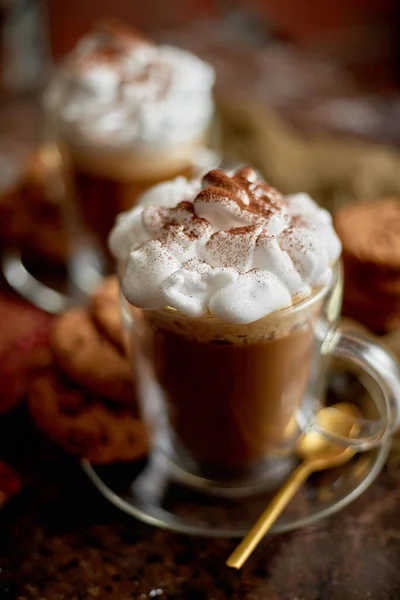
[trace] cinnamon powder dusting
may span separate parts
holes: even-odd
[[[106,19],[99,22],[95,25],[94,32],[96,44],[91,43],[77,48],[73,58],[75,64],[75,68],[84,70],[93,66],[105,66],[120,67],[121,73],[121,77],[125,75],[122,63],[125,58],[141,47],[154,47],[153,42],[148,38],[132,27],[127,26],[117,20],[111,19]],[[145,65],[144,71],[137,76],[147,79],[148,75],[149,65]]]
[[[237,170],[233,176],[231,177],[221,169],[216,169],[209,172],[203,179],[203,184],[206,186],[197,197],[205,202],[210,201],[223,203],[226,198],[237,203],[238,208],[261,218],[265,218],[276,212],[281,211],[286,204],[284,197],[274,188],[267,183],[258,179],[256,171],[248,166]]]

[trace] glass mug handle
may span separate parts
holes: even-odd
[[[387,441],[400,424],[400,367],[393,355],[381,345],[368,336],[354,330],[345,330],[338,328],[330,333],[322,345],[322,353],[345,361],[356,366],[371,377],[376,385],[378,394],[372,394],[372,400],[380,416],[378,420],[356,419],[352,417],[347,417],[357,425],[358,433],[357,437],[349,437],[334,434],[318,423],[318,416],[314,417],[310,425],[313,430],[317,431],[334,443],[355,447],[359,451],[366,451]],[[334,407],[325,410],[337,411]]]
[[[3,273],[9,285],[23,297],[36,306],[49,313],[57,314],[69,308],[72,300],[64,294],[44,284],[28,271],[23,262],[21,250],[16,245],[3,251],[2,266]],[[52,143],[42,143],[37,150],[44,169],[44,184],[45,194],[54,202],[65,202],[66,186],[62,168],[62,156],[56,145]]]

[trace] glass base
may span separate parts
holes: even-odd
[[[148,524],[185,534],[213,537],[243,537],[278,490],[282,478],[278,477],[273,483],[254,482],[243,489],[233,488],[227,498],[226,487],[223,495],[219,493],[217,485],[210,486],[207,480],[195,481],[177,471],[174,465],[158,452],[147,461],[107,466],[96,466],[85,460],[81,461],[84,471],[104,497],[121,510]],[[390,447],[389,443],[360,455],[342,467],[314,475],[310,478],[271,529],[275,533],[289,531],[312,523],[339,510],[354,500],[374,481],[386,461]]]
[[[164,452],[161,448],[154,451],[138,485],[141,484],[142,479],[148,481],[154,479],[163,473],[168,473],[170,479],[176,483],[204,494],[226,498],[242,498],[252,496],[279,488],[295,467],[298,461],[289,451],[283,452],[273,458],[269,458],[257,464],[251,469],[229,471],[225,469],[216,471],[215,466],[207,468],[204,464],[202,469],[196,471],[195,465],[189,460],[186,465],[181,461],[185,451],[179,452],[179,447],[174,450],[170,447],[168,452]],[[137,488],[137,493],[142,494],[141,489]]]

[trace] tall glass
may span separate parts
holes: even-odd
[[[240,325],[225,323],[212,317],[196,319],[186,317],[172,309],[139,311],[132,309],[133,322],[131,341],[142,409],[150,430],[153,450],[165,456],[172,469],[187,483],[206,489],[219,489],[219,493],[232,488],[250,489],[261,482],[274,486],[291,467],[294,444],[300,430],[317,424],[314,418],[323,402],[327,365],[332,354],[346,356],[379,379],[379,363],[368,358],[365,348],[371,349],[374,343],[370,339],[365,347],[350,347],[345,334],[339,334],[337,327],[341,304],[341,277],[337,267],[330,285],[315,291],[311,297],[289,308],[276,312],[250,324]],[[377,422],[363,421],[359,440],[339,440],[344,443],[360,443],[365,448],[377,443],[385,437],[393,426],[394,405],[400,398],[398,380],[392,390],[384,389]]]
[[[178,176],[193,178],[197,173],[199,157],[204,154],[209,136],[206,130],[192,139],[162,147],[134,145],[124,148],[115,148],[105,145],[78,145],[66,137],[63,142],[69,153],[71,160],[72,176],[77,204],[89,245],[93,248],[102,272],[112,272],[114,263],[108,251],[107,240],[111,228],[115,222],[117,215],[132,208],[136,203],[140,195],[155,184],[173,179]]]
[[[80,295],[68,275],[68,268],[75,242],[79,237],[80,227],[72,201],[68,157],[53,140],[46,140],[29,152],[24,152],[16,146],[5,143],[0,154],[0,171],[3,164],[8,173],[19,172],[19,181],[2,195],[0,234],[3,248],[1,266],[3,274],[9,285],[25,298],[46,311],[58,313],[66,309],[72,299],[77,300]]]

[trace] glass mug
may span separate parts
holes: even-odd
[[[399,416],[400,394],[399,366],[390,354],[372,339],[354,331],[343,331],[338,327],[342,292],[342,275],[338,264],[330,284],[292,307],[270,314],[256,322],[244,325],[227,324],[212,317],[195,319],[186,317],[172,308],[140,311],[121,298],[125,324],[129,324],[126,313],[131,315],[129,335],[141,409],[149,430],[152,452],[162,456],[175,478],[184,484],[200,490],[224,496],[249,494],[259,486],[276,487],[293,466],[295,443],[300,432],[311,429],[318,430],[336,443],[353,446],[360,452],[385,442],[394,430]],[[373,395],[378,418],[357,420],[358,436],[354,438],[337,436],[324,429],[317,419],[318,411],[322,408],[329,362],[334,357],[345,359],[371,376],[380,393]]]
[[[22,296],[43,310],[54,313],[61,312],[67,308],[72,298],[78,299],[80,295],[68,275],[68,266],[74,241],[78,236],[79,227],[72,201],[68,160],[63,149],[51,139],[39,143],[36,147],[24,150],[13,144],[5,142],[0,153],[0,172],[4,163],[9,173],[20,171],[19,184],[14,191],[13,202],[8,202],[8,212],[4,213],[6,201],[2,203],[2,230],[3,238],[1,264],[3,274],[9,285]]]
[[[203,131],[190,139],[182,142],[176,142],[160,147],[156,145],[131,144],[127,147],[117,149],[108,143],[84,144],[77,145],[76,141],[58,132],[61,137],[63,146],[68,153],[71,177],[74,193],[75,208],[81,225],[81,235],[73,250],[69,267],[72,279],[76,286],[87,294],[100,284],[103,277],[114,272],[115,262],[109,251],[107,242],[110,231],[116,220],[117,215],[134,207],[142,194],[155,185],[181,176],[189,179],[198,177],[220,164],[220,126],[216,116],[212,115],[210,122],[205,123]]]
[[[84,175],[78,170],[68,147],[56,140],[56,136],[48,135],[50,141],[44,141],[29,155],[13,145],[0,152],[0,174],[5,169],[17,168],[28,173],[28,165],[34,155],[40,175],[41,191],[33,200],[29,201],[31,194],[23,190],[20,203],[12,202],[13,219],[4,216],[2,230],[13,228],[13,222],[22,223],[23,227],[17,240],[15,236],[11,243],[7,243],[1,258],[1,267],[8,284],[22,296],[35,305],[50,313],[60,313],[87,296],[101,283],[104,275],[114,270],[107,248],[106,239],[118,212],[132,208],[138,196],[158,180],[151,178],[139,180],[126,168],[131,178],[121,182],[111,181],[106,185],[105,178],[99,171],[94,176]],[[199,176],[220,163],[220,157],[217,151],[209,147],[198,147],[186,156],[181,156],[185,166],[181,171],[159,174],[157,179],[170,179],[177,175],[188,176]],[[24,248],[24,239],[35,243],[33,250]],[[101,167],[102,163],[98,161],[97,168]],[[8,181],[4,178],[3,188]]]

